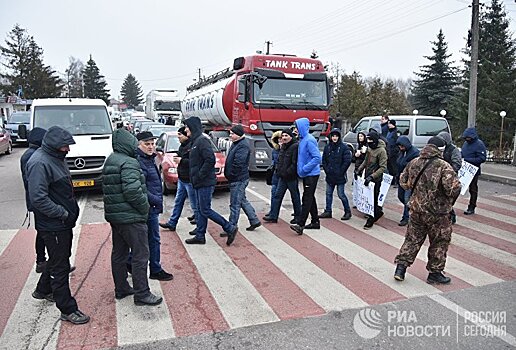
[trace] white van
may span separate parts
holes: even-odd
[[[409,138],[413,146],[414,146],[421,150],[432,136],[435,136],[442,131],[451,132],[449,125],[446,119],[441,117],[418,115],[389,115],[389,119],[396,120],[396,124],[399,136],[404,135]],[[347,143],[352,149],[353,155],[357,145],[357,134],[360,132],[367,134],[370,128],[376,126],[380,126],[380,120],[381,116],[371,116],[362,118],[343,138],[343,142]]]
[[[72,134],[76,144],[70,146],[70,151],[66,157],[66,161],[71,172],[73,185],[77,189],[88,189],[101,187],[102,181],[102,173],[105,161],[112,152],[112,125],[105,102],[99,99],[78,99],[57,98],[53,99],[34,99],[31,109],[31,128],[38,127],[46,129],[57,125],[67,130]]]

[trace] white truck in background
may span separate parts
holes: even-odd
[[[151,120],[165,123],[169,116],[175,121],[181,120],[182,116],[181,109],[181,99],[179,96],[178,90],[164,89],[156,89],[151,91],[146,95],[145,112],[147,118]]]

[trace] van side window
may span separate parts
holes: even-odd
[[[356,125],[354,130],[353,131],[354,133],[358,133],[361,132],[366,131],[368,126],[369,122],[368,120],[363,120],[358,124]]]
[[[410,123],[410,121],[408,120],[398,120],[397,118],[396,123],[399,135],[409,135]]]
[[[431,119],[420,119],[416,121],[416,136],[435,136],[442,131],[449,132],[447,121],[440,119],[435,120]]]

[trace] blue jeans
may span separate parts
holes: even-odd
[[[345,184],[330,184],[326,182],[326,207],[325,212],[333,213],[332,212],[333,193],[336,186],[337,188],[337,193],[339,198],[342,202],[344,209],[345,213],[349,213],[351,212],[351,208],[350,208],[348,199],[345,193]]]
[[[301,202],[297,179],[287,181],[280,177],[278,183],[275,193],[271,201],[271,208],[269,217],[273,219],[278,219],[280,207],[287,189],[290,191],[291,197],[293,203],[294,209],[294,216],[296,220],[300,217],[301,213]]]
[[[174,207],[168,222],[169,225],[175,228],[181,215],[183,209],[184,203],[187,197],[189,198],[191,208],[195,216],[197,209],[197,204],[196,197],[193,192],[193,188],[191,183],[186,183],[178,179],[177,189],[174,203]]]
[[[238,226],[238,222],[240,214],[240,209],[242,209],[248,218],[251,225],[257,224],[260,222],[253,207],[249,202],[246,197],[245,190],[249,183],[249,179],[241,181],[235,182],[230,183],[230,212],[229,221],[233,226]]]
[[[409,190],[404,190],[400,185],[398,188],[398,198],[400,202],[404,204],[404,208],[402,218],[402,220],[408,220],[409,218],[409,212],[408,203],[411,195],[411,191]]]
[[[196,230],[196,234],[195,238],[198,240],[205,240],[205,236],[207,228],[207,220],[210,219],[222,227],[225,232],[231,232],[235,229],[235,225],[233,225],[223,217],[211,208],[211,202],[214,189],[214,186],[208,186],[206,187],[194,188],[198,206],[198,212],[196,216],[197,225]]]
[[[150,273],[157,273],[163,270],[160,264],[160,242],[159,219],[159,213],[150,213],[147,222],[148,232],[149,254],[149,263]]]

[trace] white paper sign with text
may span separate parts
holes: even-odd
[[[374,216],[374,184],[371,182],[368,187],[364,186],[364,182],[363,178],[358,178],[358,180],[355,180],[353,184],[353,202],[354,204],[360,212],[373,216]]]
[[[380,189],[378,201],[378,206],[383,206],[384,202],[393,179],[393,176],[392,176],[388,174],[384,173]]]
[[[461,195],[464,195],[469,187],[470,184],[473,178],[477,172],[479,168],[463,160],[462,161],[462,165],[458,173],[459,180],[461,184]]]

